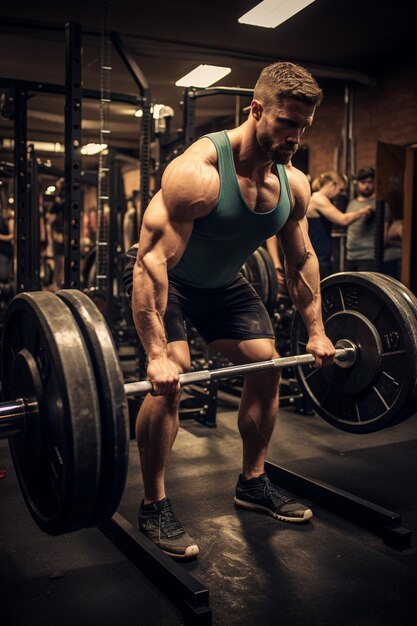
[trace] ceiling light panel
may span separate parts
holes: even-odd
[[[248,24],[268,28],[274,28],[287,20],[313,2],[315,0],[264,0],[237,20],[241,23]]]
[[[208,65],[200,65],[192,71],[176,81],[175,85],[185,87],[197,87],[204,88],[216,83],[231,72],[231,68],[227,67]]]

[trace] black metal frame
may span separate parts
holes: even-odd
[[[120,37],[117,33],[113,32],[110,35],[112,42],[132,78],[139,89],[141,96],[141,105],[143,113],[141,120],[140,145],[140,186],[141,208],[141,216],[142,216],[149,202],[150,190],[150,178],[151,158],[150,154],[151,136],[152,121],[151,104],[151,92],[149,84],[144,74],[130,53],[126,50]],[[136,232],[139,232],[140,224],[136,224]]]
[[[411,531],[401,526],[401,516],[396,513],[357,496],[322,482],[302,476],[266,461],[265,466],[266,472],[273,483],[298,495],[305,497],[335,513],[381,536],[388,546],[401,551],[411,547]]]
[[[108,201],[110,208],[108,230],[108,238],[106,272],[106,280],[104,281],[106,297],[106,303],[105,316],[110,326],[114,326],[114,322],[117,318],[118,307],[116,305],[114,296],[117,295],[114,290],[115,284],[120,285],[116,280],[118,260],[120,256],[120,250],[118,250],[118,245],[121,240],[118,240],[118,236],[122,234],[119,222],[118,189],[118,179],[120,172],[115,152],[110,148],[107,162],[107,166],[109,170],[108,183]]]
[[[137,529],[117,512],[112,518],[100,524],[99,529],[126,555],[129,560],[145,573],[147,577],[183,612],[186,622],[190,624],[208,625],[212,623],[212,611],[209,605],[209,591],[179,564],[165,554]]]
[[[184,120],[185,146],[187,147],[193,143],[196,139],[195,130],[196,130],[195,123],[196,108],[197,100],[204,97],[219,95],[252,96],[254,89],[227,87],[213,87],[204,89],[186,88],[184,95]]]
[[[30,237],[31,217],[31,210],[29,198],[29,182],[27,152],[27,90],[14,88],[14,150],[15,172],[15,198],[16,250],[15,293],[33,289],[33,269],[30,262],[31,258],[30,251],[31,241]]]
[[[38,164],[33,146],[31,145],[28,152],[29,158],[29,190],[30,222],[30,248],[29,252],[30,256],[31,278],[32,289],[37,290],[41,289],[40,270],[40,219],[38,202],[39,194],[38,173],[39,169]]]
[[[81,25],[70,21],[66,26],[66,85],[12,79],[0,77],[0,87],[13,88],[14,109],[13,113],[14,123],[15,196],[16,218],[16,255],[15,292],[39,290],[39,261],[34,261],[32,236],[35,231],[35,207],[31,207],[31,193],[27,155],[27,101],[30,93],[47,93],[65,95],[65,204],[66,208],[64,245],[65,269],[65,286],[75,288],[80,287],[80,220],[82,204],[81,177],[81,127],[82,101],[83,97],[100,100],[102,92],[82,88],[81,66],[82,38]],[[150,91],[146,83],[144,97],[114,93],[110,94],[110,100],[147,107],[149,119],[147,138],[143,145],[141,176],[144,182],[143,188],[148,203],[149,194],[150,126],[151,122],[150,105]]]
[[[4,77],[0,77],[0,87],[7,88],[11,86],[17,90],[26,92],[26,96],[30,93],[46,93],[58,95],[66,95],[66,89],[65,85],[61,85],[39,81],[30,81],[20,80]],[[130,104],[137,106],[141,105],[141,98],[137,96],[126,94],[121,94],[113,91],[110,96],[112,101]],[[101,95],[100,91],[82,88],[82,97],[90,99],[100,100]]]
[[[82,118],[82,62],[82,41],[81,24],[72,22],[66,25],[66,77],[65,120],[65,205],[64,234],[64,254],[65,286],[76,289],[80,288],[80,241],[82,208],[81,171],[81,152],[82,134],[81,130]]]

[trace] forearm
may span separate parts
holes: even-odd
[[[294,266],[289,263],[285,263],[287,283],[291,299],[301,315],[306,326],[309,336],[317,334],[322,334],[324,331],[321,302],[319,264],[316,256],[312,251],[308,251],[303,261],[299,266]]]
[[[134,323],[145,351],[150,359],[156,358],[167,355],[167,342],[163,319],[167,303],[168,283],[166,264],[154,264],[141,261],[134,266],[132,303]]]
[[[352,212],[341,214],[342,220],[342,225],[346,227],[347,227],[358,220],[363,218],[363,214],[361,210],[356,212]]]

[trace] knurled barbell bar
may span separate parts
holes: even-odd
[[[236,365],[210,370],[202,370],[185,373],[179,376],[179,381],[181,386],[221,379],[247,375],[273,369],[281,369],[285,367],[297,367],[314,363],[315,358],[312,354],[306,353],[307,354],[296,355],[285,357],[281,357],[269,360],[240,365]],[[339,366],[344,368],[349,367],[354,363],[356,357],[357,347],[350,341],[340,340],[336,346],[335,363]],[[124,388],[127,396],[143,395],[153,390],[152,384],[148,381],[138,381],[125,384]]]
[[[0,406],[0,437],[10,436],[10,445],[17,476],[28,508],[36,523],[48,534],[58,534],[98,524],[116,510],[123,492],[127,471],[129,434],[127,396],[145,394],[153,388],[148,380],[125,384],[110,331],[103,317],[89,297],[76,290],[63,290],[56,293],[38,292],[19,294],[8,307],[4,325],[2,353],[3,394],[6,401]],[[295,355],[262,362],[182,374],[180,380],[182,385],[253,373],[275,368],[298,366],[301,385],[309,395],[318,413],[335,426],[353,432],[372,432],[406,417],[415,405],[417,382],[417,336],[416,319],[409,300],[415,296],[403,293],[401,284],[391,285],[375,276],[343,273],[322,281],[323,316],[326,332],[337,348],[335,365],[317,369],[311,367],[315,357],[304,353],[308,336],[298,314],[293,317],[292,340]]]
[[[281,369],[285,367],[296,367],[314,363],[315,357],[309,353],[284,357],[252,363],[232,366],[210,370],[201,370],[180,374],[178,383],[182,386],[215,380],[247,375],[273,369]],[[39,414],[39,405],[36,397],[24,397],[5,402],[0,402],[0,438],[6,438],[17,435],[23,432],[25,428],[25,418]],[[358,348],[350,341],[340,340],[336,346],[334,363],[343,368],[349,367],[354,364]],[[124,392],[126,396],[140,396],[153,391],[153,384],[147,380],[124,383]]]

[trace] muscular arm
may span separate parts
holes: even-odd
[[[191,159],[186,153],[170,164],[165,173],[162,182],[162,189],[153,198],[145,212],[140,235],[138,253],[133,276],[133,316],[136,328],[148,357],[148,377],[154,382],[157,393],[167,393],[177,377],[178,373],[167,355],[167,344],[163,320],[167,304],[168,290],[168,270],[176,265],[182,257],[192,232],[194,219],[207,214],[214,206],[217,199],[218,187],[217,169],[202,159],[197,161],[198,149],[192,151]]]
[[[291,216],[280,235],[281,243],[285,257],[285,265],[288,289],[292,300],[302,316],[310,336],[314,334],[320,334],[324,332],[321,313],[320,278],[318,261],[308,235],[308,227],[306,217],[297,220],[296,216]]]
[[[145,213],[142,227],[136,264],[134,268],[133,285],[133,314],[136,327],[145,350],[149,359],[157,358],[166,355],[166,343],[163,317],[166,308],[168,291],[168,279],[167,270],[175,265],[181,257],[192,232],[193,222],[188,216],[186,211],[181,215],[169,210],[165,204],[161,191],[154,198]]]
[[[294,200],[294,208],[290,217],[280,233],[280,241],[285,257],[285,267],[288,287],[292,301],[299,311],[306,326],[310,338],[306,348],[316,356],[315,366],[319,366],[326,361],[331,362],[334,355],[334,348],[330,341],[325,334],[322,316],[320,286],[319,264],[308,234],[308,224],[305,214],[309,199],[309,188],[307,179],[299,171],[295,176],[291,177]]]

